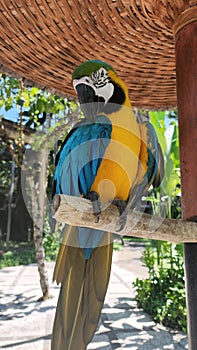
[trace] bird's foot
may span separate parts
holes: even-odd
[[[123,229],[126,223],[127,219],[127,207],[126,202],[120,199],[114,199],[112,202],[112,204],[116,206],[118,209],[120,214],[119,223],[120,226],[119,227],[116,231],[119,232]]]
[[[90,201],[92,202],[93,211],[95,218],[95,223],[98,223],[99,221],[99,216],[101,212],[101,205],[100,198],[97,192],[93,191],[92,190],[89,194]]]

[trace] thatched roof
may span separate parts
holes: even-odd
[[[75,95],[71,82],[71,75],[74,68],[84,60],[93,59],[100,59],[110,63],[128,85],[132,104],[137,107],[162,108],[176,107],[176,83],[174,35],[183,25],[197,19],[197,0],[84,0],[1,0],[0,13],[0,69],[19,77],[23,77],[30,81],[59,94],[66,96]]]

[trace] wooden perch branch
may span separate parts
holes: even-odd
[[[121,232],[117,232],[117,228],[119,227],[119,213],[116,207],[112,205],[102,209],[102,211],[98,223],[95,223],[95,218],[92,212],[92,205],[89,200],[77,197],[62,195],[55,195],[53,202],[54,217],[57,221],[66,223],[73,226],[80,226],[93,228],[122,235],[131,236],[168,241],[176,243],[185,242],[197,242],[197,224],[193,222],[171,219],[162,218],[131,210],[129,210],[126,224],[124,228]]]

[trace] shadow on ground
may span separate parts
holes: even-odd
[[[105,350],[126,349],[147,350],[178,349],[176,350],[184,349],[188,349],[187,344],[187,336],[183,333],[178,332],[167,329],[154,323],[149,315],[145,313],[142,309],[137,308],[134,298],[119,298],[112,308],[110,305],[106,304],[102,312],[100,326],[91,344],[88,346],[88,350],[92,349]]]

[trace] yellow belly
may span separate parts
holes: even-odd
[[[123,111],[107,116],[112,121],[112,131],[110,144],[107,148],[100,166],[95,180],[92,186],[91,190],[98,193],[102,202],[112,201],[115,197],[123,200],[127,200],[131,188],[136,178],[138,168],[140,147],[141,143],[140,138],[140,134],[138,125],[131,110],[127,108],[123,114]]]

